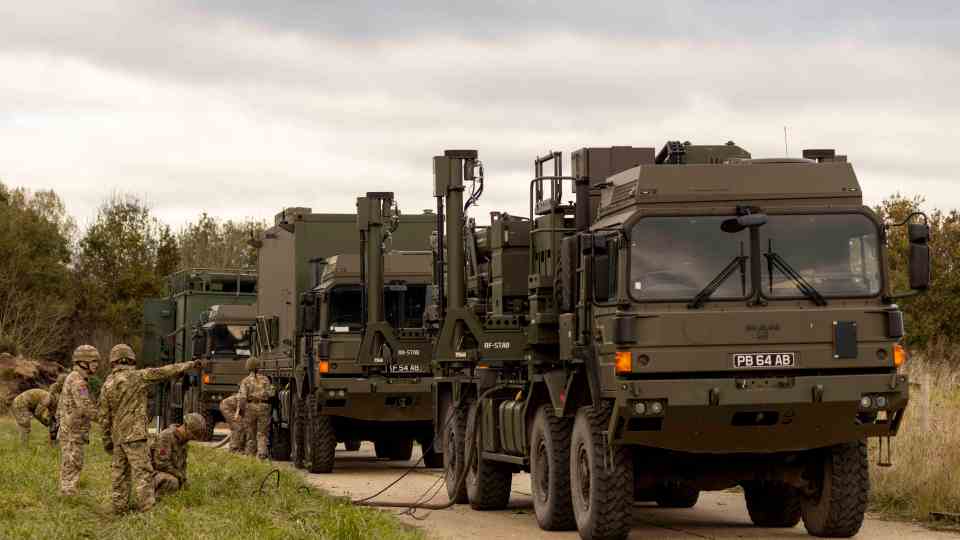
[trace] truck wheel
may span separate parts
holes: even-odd
[[[270,426],[270,449],[271,459],[275,461],[289,461],[291,452],[290,443],[290,432],[282,428],[279,422],[273,421]]]
[[[352,452],[359,451],[361,447],[361,440],[349,440],[345,442],[345,449]]]
[[[306,428],[306,449],[308,453],[308,471],[312,473],[329,473],[333,471],[337,441],[332,417],[320,414],[315,402],[315,396],[310,396],[308,403],[308,422]]]
[[[505,509],[509,501],[512,481],[512,471],[504,464],[483,459],[481,455],[481,430],[478,425],[476,407],[472,407],[467,424],[467,433],[468,439],[472,445],[472,455],[469,461],[466,480],[467,493],[471,508],[475,510],[500,510]]]
[[[297,468],[304,468],[304,453],[305,447],[304,432],[303,409],[300,398],[293,397],[291,401],[290,440],[291,455],[290,458],[293,464]]]
[[[571,530],[576,527],[571,500],[570,485],[570,460],[569,456],[572,427],[572,421],[568,418],[557,417],[551,404],[540,406],[533,423],[530,445],[531,488],[535,513],[540,528],[546,530]]]
[[[655,500],[658,506],[665,508],[691,508],[696,505],[700,494],[699,490],[685,483],[671,483],[658,485],[655,492]]]
[[[746,505],[751,519],[754,524],[761,527],[791,528],[797,525],[801,518],[801,497],[797,489],[782,482],[764,482],[754,481],[743,484]]]
[[[425,468],[441,468],[444,466],[442,453],[436,451],[434,439],[432,436],[428,438],[422,438],[417,441],[420,446],[423,459],[422,460]]]
[[[571,443],[570,466],[572,501],[577,527],[581,538],[593,540],[620,540],[626,538],[630,530],[632,497],[633,465],[629,451],[621,446],[607,447],[605,435],[611,410],[609,404],[599,407],[583,407],[578,410],[574,424]],[[613,459],[609,466],[605,466],[606,459]]]
[[[822,537],[850,537],[855,535],[862,526],[866,509],[870,485],[866,441],[860,441],[837,445],[822,451],[813,468],[813,481],[816,488],[813,496],[802,498],[802,516],[804,524],[811,535]]]
[[[442,428],[442,435],[444,443],[443,463],[445,483],[449,500],[453,501],[458,504],[465,504],[469,501],[465,484],[458,487],[456,483],[464,463],[465,438],[467,419],[467,411],[470,405],[468,403],[457,407],[450,406],[452,410],[447,412],[446,419]]]
[[[209,441],[213,440],[214,432],[215,431],[216,417],[213,411],[209,410],[205,410],[202,414],[205,422],[206,429],[204,435],[204,441]]]

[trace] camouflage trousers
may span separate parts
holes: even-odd
[[[228,404],[221,402],[221,412],[231,429],[229,446],[230,450],[236,452],[241,453],[245,451],[246,441],[246,432],[243,419],[236,414],[236,409]]]
[[[33,417],[32,412],[28,409],[17,407],[15,404],[11,410],[11,413],[15,420],[20,434],[20,440],[23,445],[27,445],[29,442],[29,437],[31,430],[31,424]]]
[[[111,467],[112,489],[111,501],[114,513],[124,513],[128,509],[131,484],[137,508],[141,511],[147,511],[155,505],[154,480],[154,471],[150,457],[147,441],[143,440],[118,445],[114,447]]]
[[[255,455],[261,459],[268,459],[268,450],[267,446],[268,438],[268,433],[270,426],[270,405],[266,403],[247,403],[244,415],[244,420],[246,428],[246,454],[251,456]]]
[[[182,487],[179,479],[173,475],[163,472],[157,471],[155,474],[153,484],[155,492],[157,496],[170,494],[176,492]]]
[[[60,493],[64,495],[75,495],[77,492],[77,487],[84,462],[85,443],[73,437],[61,437],[60,446]]]

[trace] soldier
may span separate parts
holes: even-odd
[[[258,373],[259,365],[258,359],[254,357],[249,357],[246,363],[246,368],[251,373],[240,382],[238,395],[246,429],[246,454],[251,456],[255,455],[261,459],[267,459],[267,436],[270,425],[270,406],[269,401],[274,395],[275,391],[268,378]]]
[[[49,426],[49,433],[50,443],[52,444],[56,441],[60,423],[58,413],[59,398],[65,381],[67,376],[66,374],[60,374],[55,382],[50,386],[48,391],[50,395],[48,402],[48,408],[51,420]]]
[[[60,425],[58,436],[61,447],[60,490],[61,495],[75,495],[84,460],[84,446],[89,444],[89,433],[91,422],[96,414],[96,408],[89,391],[87,383],[88,377],[97,371],[100,355],[98,350],[90,345],[80,345],[73,353],[73,369],[64,382],[58,406]]]
[[[32,419],[35,418],[45,426],[49,426],[50,422],[50,414],[48,406],[49,402],[49,393],[45,390],[38,388],[34,388],[25,391],[17,396],[12,403],[11,412],[16,421],[21,438],[21,442],[24,446],[28,445]]]
[[[230,427],[231,432],[229,446],[231,452],[242,453],[245,451],[246,439],[246,432],[242,417],[242,412],[239,406],[239,394],[232,394],[220,402],[220,410]]]
[[[151,454],[152,462],[155,473],[153,485],[157,496],[172,493],[184,487],[187,482],[187,462],[188,442],[192,440],[200,440],[206,436],[206,421],[200,414],[190,413],[185,416],[183,425],[174,424],[161,431],[151,442]]]
[[[154,472],[150,457],[147,436],[147,388],[149,384],[173,378],[190,369],[200,367],[201,362],[186,362],[164,366],[159,368],[135,369],[135,354],[128,345],[120,344],[113,347],[110,353],[112,371],[103,386],[100,397],[100,421],[103,432],[103,442],[105,450],[113,455],[111,470],[112,482],[112,504],[114,513],[121,514],[127,510],[132,484],[139,511],[149,510],[155,504],[154,483]]]

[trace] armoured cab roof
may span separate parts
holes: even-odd
[[[753,202],[763,206],[829,206],[862,207],[862,197],[859,183],[851,165],[844,162],[829,162],[819,163],[804,159],[776,159],[742,160],[721,164],[668,165],[641,165],[611,176],[602,191],[599,217],[604,218],[631,207],[688,206],[708,206],[712,203],[736,204]]]
[[[207,315],[205,327],[210,327],[216,324],[245,324],[254,321],[256,317],[256,307],[253,305],[222,304],[224,305],[215,305],[211,307]]]
[[[384,263],[385,283],[400,280],[407,282],[426,284],[432,282],[432,255],[428,252],[418,251],[412,252],[396,251],[385,254]],[[361,257],[357,254],[340,254],[327,258],[324,268],[319,288],[326,288],[336,284],[351,283],[359,283],[360,275]]]

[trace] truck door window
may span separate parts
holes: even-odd
[[[385,318],[390,325],[395,328],[414,328],[423,326],[423,315],[426,309],[427,291],[427,285],[406,285],[404,290],[386,288],[385,293]]]

